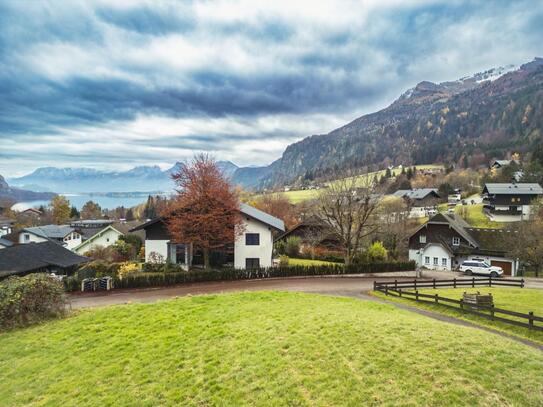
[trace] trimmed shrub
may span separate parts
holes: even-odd
[[[31,274],[26,276],[20,277],[16,276],[0,281],[0,328],[5,329],[16,327],[29,325],[47,319],[63,316],[66,311],[66,300],[62,283],[54,278],[43,274]]]
[[[82,280],[85,278],[97,278],[107,276],[113,277],[117,275],[122,263],[110,263],[98,260],[89,263],[85,265],[78,270],[76,274],[78,279]]]
[[[339,265],[295,266],[283,266],[252,270],[248,269],[191,270],[187,272],[183,271],[177,272],[155,272],[133,273],[122,279],[114,278],[114,288],[136,288],[166,286],[187,283],[255,279],[333,275],[378,273],[415,270],[415,264],[412,260],[408,262],[380,262],[360,264],[354,264],[349,266]]]
[[[284,254],[285,254],[290,257],[296,257],[300,254],[301,242],[301,238],[297,236],[291,236],[286,239],[285,250]]]

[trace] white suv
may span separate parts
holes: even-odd
[[[472,260],[468,261],[464,261],[460,267],[460,271],[464,272],[467,275],[477,274],[486,275],[493,277],[500,277],[503,273],[503,268],[496,266],[492,266],[487,263],[483,261],[477,260]]]

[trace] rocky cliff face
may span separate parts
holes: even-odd
[[[52,193],[35,192],[11,187],[0,174],[0,200],[5,201],[17,202],[21,201],[42,200],[50,199],[56,194]]]
[[[363,116],[328,134],[311,136],[286,148],[282,157],[267,168],[265,176],[260,179],[259,186],[272,186],[339,173],[345,170],[371,165],[447,162],[471,163],[503,157],[509,151],[529,151],[532,145],[541,140],[543,128],[543,59],[537,57],[533,62],[523,65],[519,69],[508,72],[512,67],[495,69],[456,81],[440,83],[422,82],[405,93],[388,107],[378,112]]]

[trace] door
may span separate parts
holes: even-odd
[[[504,275],[508,275],[510,276],[512,272],[512,264],[511,262],[503,261],[498,261],[492,260],[491,263],[492,267],[493,266],[501,267],[504,273]]]

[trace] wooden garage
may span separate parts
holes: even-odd
[[[506,275],[511,276],[512,272],[512,263],[507,261],[503,261],[491,260],[491,266],[495,266],[500,267],[503,269],[504,275]]]

